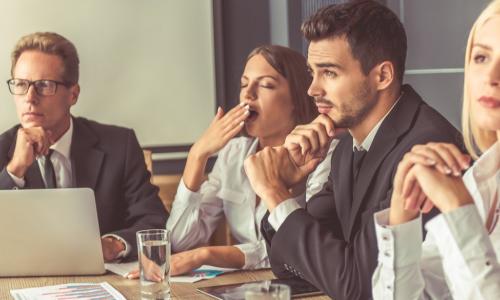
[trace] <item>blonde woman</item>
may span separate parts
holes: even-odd
[[[465,60],[464,100],[463,109],[463,128],[466,145],[471,156],[478,160],[461,178],[460,172],[468,168],[470,157],[461,153],[451,144],[429,144],[415,147],[400,163],[395,179],[391,207],[375,215],[379,254],[379,264],[373,276],[373,295],[375,299],[475,299],[500,299],[500,264],[497,256],[500,252],[500,228],[497,224],[500,211],[499,201],[500,193],[500,0],[495,0],[487,7],[475,22],[469,37]],[[435,205],[442,213],[426,224],[427,236],[422,245],[421,214],[427,212]]]

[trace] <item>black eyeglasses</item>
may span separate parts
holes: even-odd
[[[41,96],[51,96],[56,94],[58,85],[62,85],[68,88],[71,84],[64,82],[57,81],[51,80],[40,80],[32,81],[24,79],[18,79],[14,78],[7,81],[10,93],[14,95],[26,95],[31,85],[33,85],[37,94]]]

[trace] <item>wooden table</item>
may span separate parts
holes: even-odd
[[[69,283],[84,282],[101,282],[106,281],[119,291],[128,299],[140,299],[139,294],[139,282],[136,280],[131,280],[125,279],[120,276],[109,273],[102,276],[55,277],[31,277],[9,278],[0,278],[0,299],[12,299],[10,295],[10,290],[13,289],[36,287]],[[173,283],[171,287],[171,299],[213,299],[196,291],[196,288],[214,285],[219,285],[252,281],[273,279],[274,277],[270,270],[260,270],[258,271],[243,271],[224,274],[212,279],[199,281],[193,284],[181,283]],[[318,296],[316,297],[303,298],[310,300],[331,299],[326,296]]]

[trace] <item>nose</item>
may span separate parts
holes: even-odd
[[[309,96],[316,98],[317,97],[323,97],[325,94],[324,90],[319,83],[317,77],[313,76],[313,78],[307,92]]]
[[[257,98],[256,84],[254,83],[248,83],[248,85],[242,90],[243,94],[243,100],[256,100]]]
[[[34,85],[30,85],[26,94],[25,97],[26,102],[30,103],[34,103],[34,104],[38,103],[39,99],[38,93],[37,95]]]
[[[497,58],[496,60],[492,62],[491,67],[488,73],[488,80],[490,85],[493,86],[497,87],[500,86],[500,58]]]

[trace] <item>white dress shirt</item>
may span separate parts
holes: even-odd
[[[500,226],[496,224],[500,213],[499,203],[493,208],[494,199],[500,197],[500,145],[497,141],[462,178],[475,203],[455,209],[448,213],[438,215],[425,225],[428,232],[425,240],[422,245],[421,217],[398,226],[389,226],[389,208],[375,214],[376,231],[379,250],[378,265],[373,277],[373,299],[402,299],[406,300],[419,299],[446,299],[475,300],[500,299],[500,265],[497,255],[500,255]],[[487,229],[485,225],[488,215],[493,209],[495,214],[491,227]]]
[[[276,232],[284,222],[289,215],[297,209],[302,207],[297,203],[295,199],[287,199],[276,206],[270,214],[267,220]],[[369,151],[375,137],[382,123],[399,101],[402,95],[402,93],[399,97],[388,111],[371,130],[361,144],[353,138],[353,149]],[[336,143],[339,141],[335,141]],[[332,151],[332,149],[329,150]]]
[[[67,131],[53,144],[49,148],[53,150],[53,152],[50,158],[53,165],[56,181],[57,188],[71,188],[76,186],[72,173],[72,167],[70,155],[73,133],[73,119],[70,117],[70,125]],[[113,237],[121,241],[125,246],[125,250],[119,253],[118,258],[126,257],[130,251],[130,245],[122,238],[114,234],[107,234],[102,237]],[[14,182],[19,188],[23,188],[25,185],[25,178],[20,178],[8,172]],[[46,157],[41,156],[36,159],[41,171],[45,169]],[[41,172],[41,176],[44,183],[46,186],[46,181],[44,172]]]
[[[256,195],[251,186],[243,167],[244,160],[250,155],[256,152],[259,140],[251,138],[240,137],[231,140],[219,153],[217,160],[208,178],[202,185],[199,191],[190,191],[181,179],[166,227],[171,231],[172,251],[178,252],[194,248],[206,244],[217,226],[220,219],[225,215],[231,234],[240,243],[236,246],[244,253],[245,259],[244,269],[264,268],[269,266],[265,242],[260,231],[261,221],[267,210],[262,200],[256,206]],[[306,186],[306,193],[296,199],[297,203],[305,204],[305,199],[318,192],[328,178],[330,167],[330,158],[336,143],[335,141],[330,149],[328,156],[309,177]]]

